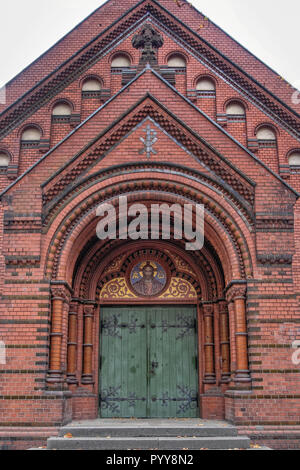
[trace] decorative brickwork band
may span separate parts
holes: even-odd
[[[234,380],[235,384],[248,388],[251,383],[250,371],[249,371],[248,348],[248,340],[246,314],[246,285],[234,285],[227,291],[227,296],[228,302],[234,302],[235,322],[235,332],[237,369]]]
[[[216,382],[215,366],[214,357],[214,310],[212,304],[203,304],[204,320],[204,331],[205,341],[204,345],[205,355],[205,369],[204,384],[215,384]]]
[[[93,375],[93,332],[94,312],[95,308],[92,304],[84,307],[84,333],[83,356],[83,366],[82,381],[81,379],[82,384],[94,384]]]
[[[63,332],[62,334],[63,318],[63,304],[67,299],[64,287],[51,288],[52,299],[51,297],[51,323],[50,346],[50,351],[49,368],[47,380],[48,384],[62,383],[63,381],[62,360],[61,362],[62,348],[62,340]]]
[[[78,305],[72,302],[70,306],[69,314],[68,331],[68,348],[67,371],[67,382],[70,384],[77,384],[78,382],[76,377],[77,363],[77,332],[78,324],[77,326],[78,318]]]
[[[226,301],[222,301],[219,303],[220,321],[220,344],[222,364],[221,377],[221,383],[229,383],[231,375],[230,364],[230,348],[229,325],[229,315]]]

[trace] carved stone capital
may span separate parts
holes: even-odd
[[[52,285],[50,291],[51,289],[52,300],[61,300],[65,303],[70,304],[71,300],[72,297],[70,292],[65,285]]]
[[[229,289],[226,294],[226,297],[228,304],[232,302],[234,302],[235,299],[240,298],[246,299],[247,286],[246,285],[242,285],[234,284]]]
[[[92,305],[85,305],[83,310],[84,312],[84,316],[89,317],[93,317],[94,315],[95,307]]]
[[[52,300],[59,300],[66,301],[66,295],[65,288],[63,287],[51,287],[51,290]]]
[[[77,315],[78,313],[78,303],[75,302],[71,300],[69,308],[69,314],[72,315]]]
[[[224,300],[223,300],[219,302],[219,309],[220,315],[223,315],[228,314],[228,306],[226,301]]]
[[[204,316],[213,316],[214,312],[214,309],[213,304],[203,304],[202,306],[204,314]]]

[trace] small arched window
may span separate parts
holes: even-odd
[[[72,110],[71,107],[68,103],[64,102],[59,102],[61,103],[57,103],[54,107],[52,113],[53,116],[69,116],[72,114]]]
[[[114,68],[127,68],[131,66],[131,62],[129,58],[124,54],[119,54],[115,55],[111,63],[111,67]]]
[[[31,141],[40,141],[41,137],[41,132],[37,127],[31,126],[29,127],[27,127],[23,132],[21,138],[21,140],[26,142]]]
[[[295,167],[300,167],[300,151],[296,151],[296,152],[291,153],[289,157],[289,165]]]
[[[239,116],[244,116],[245,114],[245,109],[243,105],[241,103],[237,102],[230,102],[226,107],[226,114],[230,116],[230,115]]]
[[[257,131],[256,136],[258,140],[270,141],[274,141],[276,140],[276,136],[275,132],[272,128],[265,126],[262,127],[258,129],[260,130]]]
[[[11,159],[9,154],[7,152],[1,151],[0,152],[0,168],[7,168],[9,165]]]
[[[196,89],[199,91],[211,92],[215,91],[215,84],[213,80],[209,78],[203,77],[198,80],[196,85]]]
[[[186,59],[180,54],[173,54],[169,57],[168,62],[168,67],[177,68],[185,68],[186,66]]]
[[[82,91],[87,92],[92,92],[101,91],[102,86],[99,80],[92,78],[94,79],[88,79],[83,83],[82,90]]]

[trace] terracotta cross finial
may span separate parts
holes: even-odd
[[[157,50],[163,46],[164,42],[162,37],[159,32],[154,29],[151,24],[147,23],[143,27],[140,33],[134,36],[132,43],[133,47],[137,49],[142,49],[142,54],[140,60],[140,64],[157,64]]]

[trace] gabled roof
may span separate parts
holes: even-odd
[[[273,120],[284,126],[295,136],[300,137],[300,115],[287,104],[268,90],[248,73],[208,42],[194,30],[189,27],[188,22],[190,15],[186,15],[187,20],[185,24],[172,13],[175,3],[170,0],[163,0],[164,4],[170,6],[173,2],[173,8],[166,9],[156,0],[141,0],[119,18],[110,26],[82,48],[74,55],[41,81],[0,115],[0,137],[7,135],[12,129],[20,124],[26,118],[70,83],[88,67],[92,65],[107,48],[112,46],[115,40],[120,40],[122,34],[126,34],[146,16],[151,17],[179,41],[198,58],[208,65],[218,74],[232,84],[236,89],[266,112]],[[133,1],[127,0],[131,5]],[[196,15],[201,15],[198,11]]]
[[[272,93],[290,107],[295,110],[298,115],[300,114],[300,103],[297,104],[292,102],[291,95],[296,89],[290,84],[275,70],[263,61],[242,44],[235,38],[231,36],[229,32],[224,30],[221,26],[215,23],[203,13],[194,6],[187,0],[180,0],[180,4],[186,4],[196,12],[202,21],[202,27],[198,30],[202,39],[207,41],[210,45],[214,47],[235,64],[239,66],[243,71],[247,73],[262,86]],[[194,25],[186,14],[186,9],[184,12],[184,18],[181,17],[181,8],[178,9],[178,17],[195,31]],[[155,0],[160,3],[166,3],[170,0]]]
[[[244,70],[252,75],[256,80],[261,81],[261,71],[269,73],[267,87],[274,93],[284,101],[290,98],[290,88],[287,93],[287,83],[283,81],[279,74],[263,62],[218,25],[201,12],[187,0],[155,0],[161,5],[195,31],[200,31],[202,39],[206,40],[235,63],[241,66]],[[47,60],[51,57],[51,62],[48,66],[57,68],[60,64],[61,59],[66,60],[69,55],[77,52],[72,46],[73,34],[77,32],[85,37],[82,46],[96,37],[95,31],[101,34],[109,24],[119,19],[122,14],[131,9],[135,8],[142,2],[135,0],[123,0],[116,5],[112,0],[107,0],[78,24],[51,47],[7,83],[7,87],[20,78],[22,81],[22,75],[30,69],[34,67],[34,82],[39,82],[45,74],[51,72],[47,67]],[[300,111],[300,104],[294,108],[299,113]],[[67,40],[68,42],[68,49],[64,47]],[[59,47],[59,54],[54,55]],[[199,22],[204,27],[199,28]],[[76,45],[78,42],[78,35],[76,39]],[[236,53],[237,48],[240,53]],[[68,51],[71,47],[71,53]],[[289,104],[293,107],[292,103]]]
[[[131,86],[147,73],[150,73],[174,93],[197,113],[201,116],[243,152],[247,154],[251,159],[260,165],[272,176],[279,181],[295,195],[299,198],[299,194],[291,187],[279,176],[270,169],[246,148],[241,143],[236,140],[220,126],[189,100],[154,70],[147,66],[143,71],[124,87],[113,97],[103,105],[100,107],[66,137],[54,147],[29,169],[2,192],[0,196],[1,197],[8,192],[22,180],[25,176],[30,174],[33,170],[45,160],[50,157],[52,153],[65,143],[77,132],[81,129],[98,114],[104,111],[106,107],[121,95]],[[221,158],[223,158],[221,154],[197,133],[188,126],[188,131],[192,134],[211,150]],[[227,160],[226,161],[227,165],[240,175],[245,181],[248,180],[248,183],[253,184],[250,179]],[[73,159],[69,161],[57,172],[47,180],[46,184],[50,182],[58,174],[75,161],[78,156],[77,154]],[[147,96],[158,103],[162,107],[164,107],[156,98],[148,94]],[[80,153],[86,151],[88,147],[85,147]],[[125,116],[121,116],[118,121],[121,121]],[[93,141],[88,144],[88,146],[93,145]],[[178,116],[173,116],[174,118],[178,120]],[[165,108],[168,113],[171,112]],[[128,111],[124,114],[128,114],[129,110]],[[99,137],[97,135],[96,141]]]

